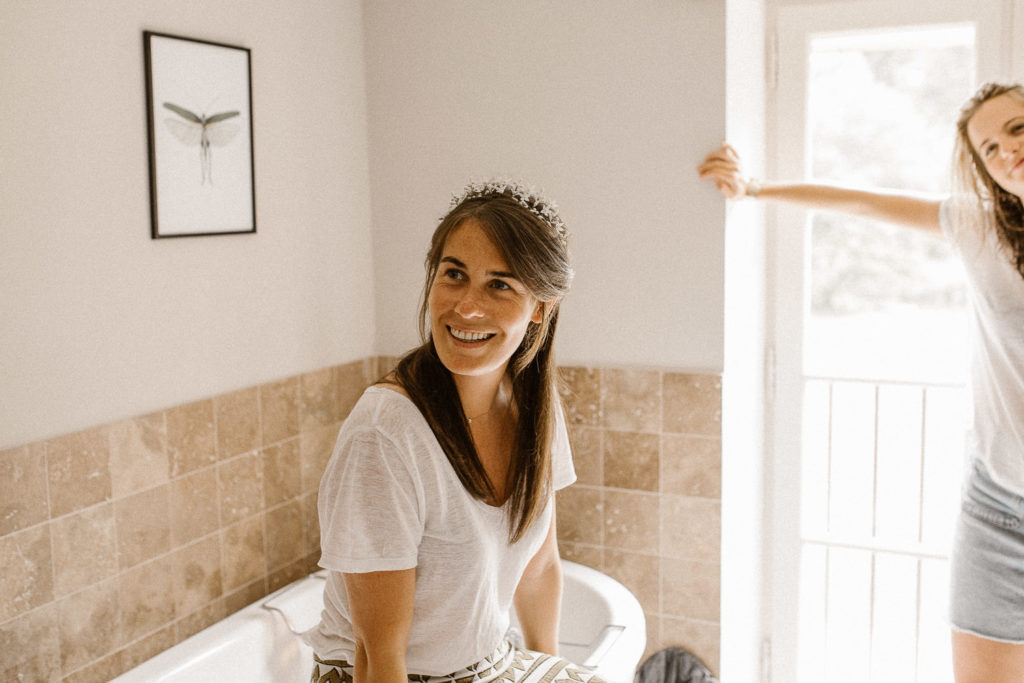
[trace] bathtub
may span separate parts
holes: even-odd
[[[297,635],[319,623],[325,572],[321,571],[303,578],[252,604],[116,678],[112,683],[194,683],[198,681],[240,681],[264,683],[307,683],[312,666],[311,650]],[[645,648],[646,636],[644,614],[636,598],[619,583],[602,573],[579,564],[563,560],[564,585],[560,634],[560,655],[593,671],[611,683],[632,683],[635,669]],[[510,637],[515,639],[517,626],[514,619]]]

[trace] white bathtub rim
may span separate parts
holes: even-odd
[[[305,656],[311,667],[311,650],[300,638],[306,624],[287,614],[290,594],[296,601],[309,600],[311,591],[321,596],[327,572],[323,569],[294,581],[215,623],[116,678],[111,683],[146,683],[198,680],[183,675],[205,661],[216,665],[213,656],[227,648],[251,648],[253,643],[240,638],[246,634],[258,643],[274,641],[274,657],[257,648],[253,659],[277,659],[277,650],[280,649],[283,657]],[[597,643],[577,644],[591,648],[591,653],[599,657],[586,657],[590,669],[613,683],[629,683],[646,646],[646,619],[636,598],[617,581],[594,569],[563,559],[563,575],[567,586],[572,581],[581,581],[613,596],[608,606],[611,608],[612,616],[606,626],[624,628],[615,638],[607,638]],[[594,647],[610,650],[616,655],[610,660],[607,653],[592,653]],[[319,609],[314,617],[303,618],[314,626],[319,621]],[[280,676],[275,679],[269,663],[267,673],[275,683],[280,683]],[[307,681],[308,670],[294,680]],[[277,638],[284,637],[279,649]],[[567,616],[563,610],[563,622]]]

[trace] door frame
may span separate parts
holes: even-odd
[[[804,376],[802,333],[809,291],[803,275],[809,241],[808,211],[777,205],[766,206],[768,280],[767,347],[769,396],[766,417],[768,511],[766,557],[769,577],[765,599],[770,657],[766,680],[796,682],[801,535],[800,531],[801,423]],[[801,179],[807,177],[808,162],[806,157],[807,55],[812,35],[940,24],[976,24],[978,81],[1004,79],[1014,65],[1024,66],[1024,49],[1011,51],[1013,33],[1024,36],[1024,0],[978,0],[970,4],[957,0],[931,0],[926,3],[908,3],[903,0],[853,0],[842,2],[779,6],[770,16],[768,46],[770,92],[767,106],[768,178]]]

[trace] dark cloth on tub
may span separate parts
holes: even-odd
[[[711,671],[693,654],[682,648],[673,647],[665,649],[653,655],[644,662],[638,670],[634,678],[634,683],[719,683],[718,679],[712,675]]]

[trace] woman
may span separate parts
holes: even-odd
[[[946,236],[964,264],[970,291],[972,336],[971,379],[973,411],[967,447],[970,461],[951,562],[951,619],[955,676],[958,683],[1019,683],[1024,680],[1024,529],[1020,528],[1024,510],[1024,204],[1024,88],[1017,85],[986,84],[964,105],[956,128],[954,197],[940,201],[894,193],[809,184],[759,183],[742,175],[736,152],[726,144],[699,167],[701,177],[710,178],[728,199],[754,197],[858,215]]]
[[[395,371],[364,393],[346,421],[321,482],[319,500],[323,567],[329,570],[322,621],[307,637],[317,657],[311,680],[356,682],[600,680],[556,657],[561,580],[552,494],[575,480],[566,428],[557,395],[553,343],[560,303],[571,282],[565,228],[553,204],[517,184],[491,182],[469,186],[434,232],[426,263],[427,273],[420,319],[422,345],[401,359]],[[513,603],[519,618],[525,649],[517,649],[506,640]]]

